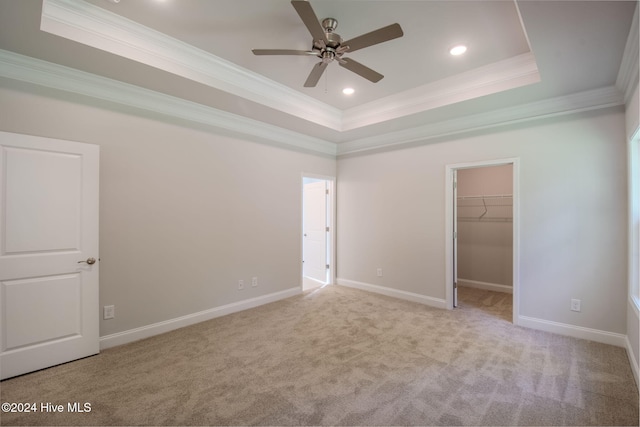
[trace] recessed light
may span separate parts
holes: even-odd
[[[342,90],[343,94],[347,95],[351,95],[356,91],[353,88],[347,87]]]
[[[456,56],[464,54],[467,50],[467,47],[464,45],[457,45],[453,47],[449,51],[451,55]]]

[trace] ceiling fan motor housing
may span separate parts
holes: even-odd
[[[327,51],[333,53],[332,57],[335,56],[335,50],[338,49],[343,41],[342,37],[333,31],[337,28],[338,22],[335,18],[326,18],[322,20],[322,26],[325,32],[326,42],[322,40],[313,40],[313,49],[318,51],[318,56],[326,58],[325,54]]]

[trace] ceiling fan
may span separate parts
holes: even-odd
[[[393,24],[345,41],[335,31],[339,22],[333,18],[326,18],[320,23],[310,3],[305,0],[292,0],[291,3],[312,36],[312,50],[268,49],[253,49],[252,52],[256,55],[311,55],[319,57],[321,61],[314,66],[303,87],[315,87],[330,62],[336,61],[343,67],[375,83],[381,80],[385,76],[350,58],[344,58],[342,55],[367,47],[404,36],[400,24]]]

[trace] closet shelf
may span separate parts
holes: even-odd
[[[496,195],[485,195],[463,196],[457,197],[457,207],[458,213],[457,220],[465,222],[512,222],[513,195],[509,194],[498,194]]]
[[[512,222],[512,218],[502,217],[486,217],[486,216],[481,218],[477,217],[458,217],[457,220],[461,222]]]

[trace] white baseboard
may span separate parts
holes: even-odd
[[[589,340],[625,348],[628,340],[626,335],[572,325],[541,319],[534,318],[520,315],[518,318],[518,325],[521,326],[572,337]]]
[[[629,361],[631,366],[635,381],[636,381],[636,386],[640,389],[639,373],[638,371],[639,367],[638,360],[636,360],[631,344],[627,336],[625,339],[626,343],[626,350]]]
[[[419,303],[429,306],[444,309],[446,309],[446,301],[443,299],[435,298],[423,295],[391,288],[346,279],[336,278],[336,284],[343,286],[363,290],[388,296],[401,299]]]
[[[513,287],[505,285],[478,281],[458,278],[458,286],[474,288],[493,291],[498,292],[509,293],[513,294]]]
[[[160,334],[215,318],[241,311],[273,302],[301,294],[303,292],[299,286],[282,291],[221,306],[165,321],[117,333],[104,336],[100,338],[100,349],[104,349],[132,342]]]

